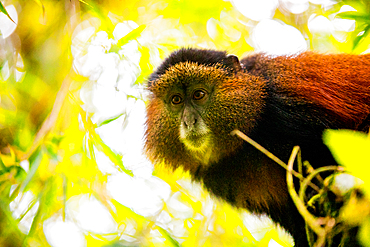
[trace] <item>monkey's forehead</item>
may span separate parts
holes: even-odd
[[[152,75],[151,79],[155,79],[166,72],[170,67],[182,62],[194,62],[200,64],[207,65],[214,65],[220,63],[226,66],[230,65],[227,61],[227,55],[226,51],[222,51],[206,49],[190,48],[185,48],[185,47],[174,51],[168,56],[156,70]]]
[[[205,65],[192,62],[182,62],[172,66],[167,69],[165,73],[161,75],[156,79],[149,82],[148,89],[153,92],[158,92],[169,89],[175,86],[180,87],[186,87],[198,84],[203,84],[207,86],[213,86],[224,81],[230,77],[230,72],[224,68],[222,64],[217,64],[210,66]]]

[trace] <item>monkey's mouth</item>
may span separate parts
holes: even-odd
[[[208,145],[209,141],[209,135],[205,134],[193,134],[189,133],[183,141],[183,142],[188,149],[193,150],[198,150],[203,149]]]

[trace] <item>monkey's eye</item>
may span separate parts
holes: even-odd
[[[194,100],[200,100],[205,97],[206,93],[205,92],[201,90],[198,90],[194,92],[193,97]]]
[[[175,96],[172,96],[171,101],[172,104],[176,105],[182,103],[182,99],[181,96],[177,95],[173,95]]]

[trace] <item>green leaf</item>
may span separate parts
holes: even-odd
[[[145,223],[149,223],[150,221],[143,216],[136,213],[130,208],[124,205],[123,205],[114,199],[111,199],[111,202],[114,206],[117,212],[115,218],[118,224],[124,223],[131,219],[135,220],[139,229],[137,230],[142,230],[143,226],[144,228]]]
[[[101,151],[116,165],[124,172],[128,175],[132,177],[133,177],[133,175],[132,171],[124,167],[122,160],[122,157],[114,152],[109,146],[107,146],[96,132],[94,129],[98,127],[94,124],[93,124],[91,120],[82,109],[80,106],[80,113],[82,117],[81,120],[82,120],[84,124],[86,129],[89,133],[90,138],[88,140],[88,146],[90,153],[90,158],[94,160],[95,160],[94,146],[100,151]]]
[[[166,240],[165,239],[165,244],[167,244],[167,246],[178,247],[180,247],[180,245],[176,240],[172,238],[170,234],[164,229],[161,227],[157,225],[156,226],[156,227],[162,235]]]
[[[101,23],[100,29],[107,31],[108,37],[111,38],[113,37],[112,32],[113,34],[114,26],[111,20],[108,16],[108,13],[105,13],[103,9],[100,7],[98,3],[94,3],[94,1],[90,1],[88,4],[86,1],[82,1],[80,0],[80,2],[82,2],[87,5],[90,9],[91,13],[100,19]]]
[[[150,62],[150,51],[148,47],[144,46],[140,46],[139,49],[141,56],[139,64],[141,71],[140,75],[137,78],[135,82],[135,84],[139,84],[152,73],[153,69],[153,67],[151,63]]]
[[[127,43],[131,40],[136,39],[142,32],[146,27],[147,26],[143,24],[131,31],[126,35],[119,40],[117,44],[119,46],[121,46]]]
[[[122,160],[122,157],[114,152],[111,148],[104,143],[98,134],[94,133],[93,136],[93,141],[95,146],[98,150],[103,152],[108,158],[124,172],[128,175],[132,177],[133,177],[133,175],[132,171],[124,167]]]
[[[28,185],[35,175],[38,168],[41,163],[42,159],[43,159],[44,151],[41,149],[38,153],[37,155],[31,164],[29,172],[28,172],[26,177],[24,181],[21,186],[20,190],[23,191],[25,190]]]
[[[368,14],[364,14],[356,11],[346,11],[348,12],[343,12],[336,15],[336,17],[338,17],[344,19],[350,19],[358,21],[364,21],[369,22],[370,20],[370,16]]]
[[[358,46],[360,42],[361,41],[365,38],[366,38],[369,33],[370,29],[370,25],[366,25],[368,26],[364,29],[364,33],[362,35],[356,36],[356,37],[353,42],[353,46],[352,50],[355,50]]]
[[[108,119],[97,125],[99,127],[100,127],[109,123],[119,118],[124,115],[126,115],[126,113],[121,113],[123,114],[120,114],[112,118]]]
[[[81,2],[91,7],[92,7],[90,4],[83,0],[78,0]]]
[[[142,32],[146,27],[146,25],[140,25],[140,26],[131,31],[126,35],[120,39],[118,40],[117,44],[111,46],[110,52],[114,52],[116,53],[120,50],[122,46],[126,44],[130,41],[136,39]]]
[[[12,18],[10,16],[2,3],[0,1],[0,11],[6,15],[12,22],[16,24]]]
[[[365,9],[366,7],[364,3],[360,0],[343,0],[343,2],[344,4],[349,5],[359,11],[364,11],[367,9]]]

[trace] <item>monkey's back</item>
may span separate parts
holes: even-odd
[[[276,93],[277,94],[290,96],[319,107],[326,110],[329,115],[338,120],[337,126],[327,126],[330,127],[347,128],[360,130],[364,128],[369,124],[370,104],[370,54],[364,55],[336,54],[320,54],[311,52],[307,52],[294,56],[283,56],[272,58],[265,55],[258,55],[243,59],[242,62],[248,64],[248,69],[251,74],[265,78]]]

